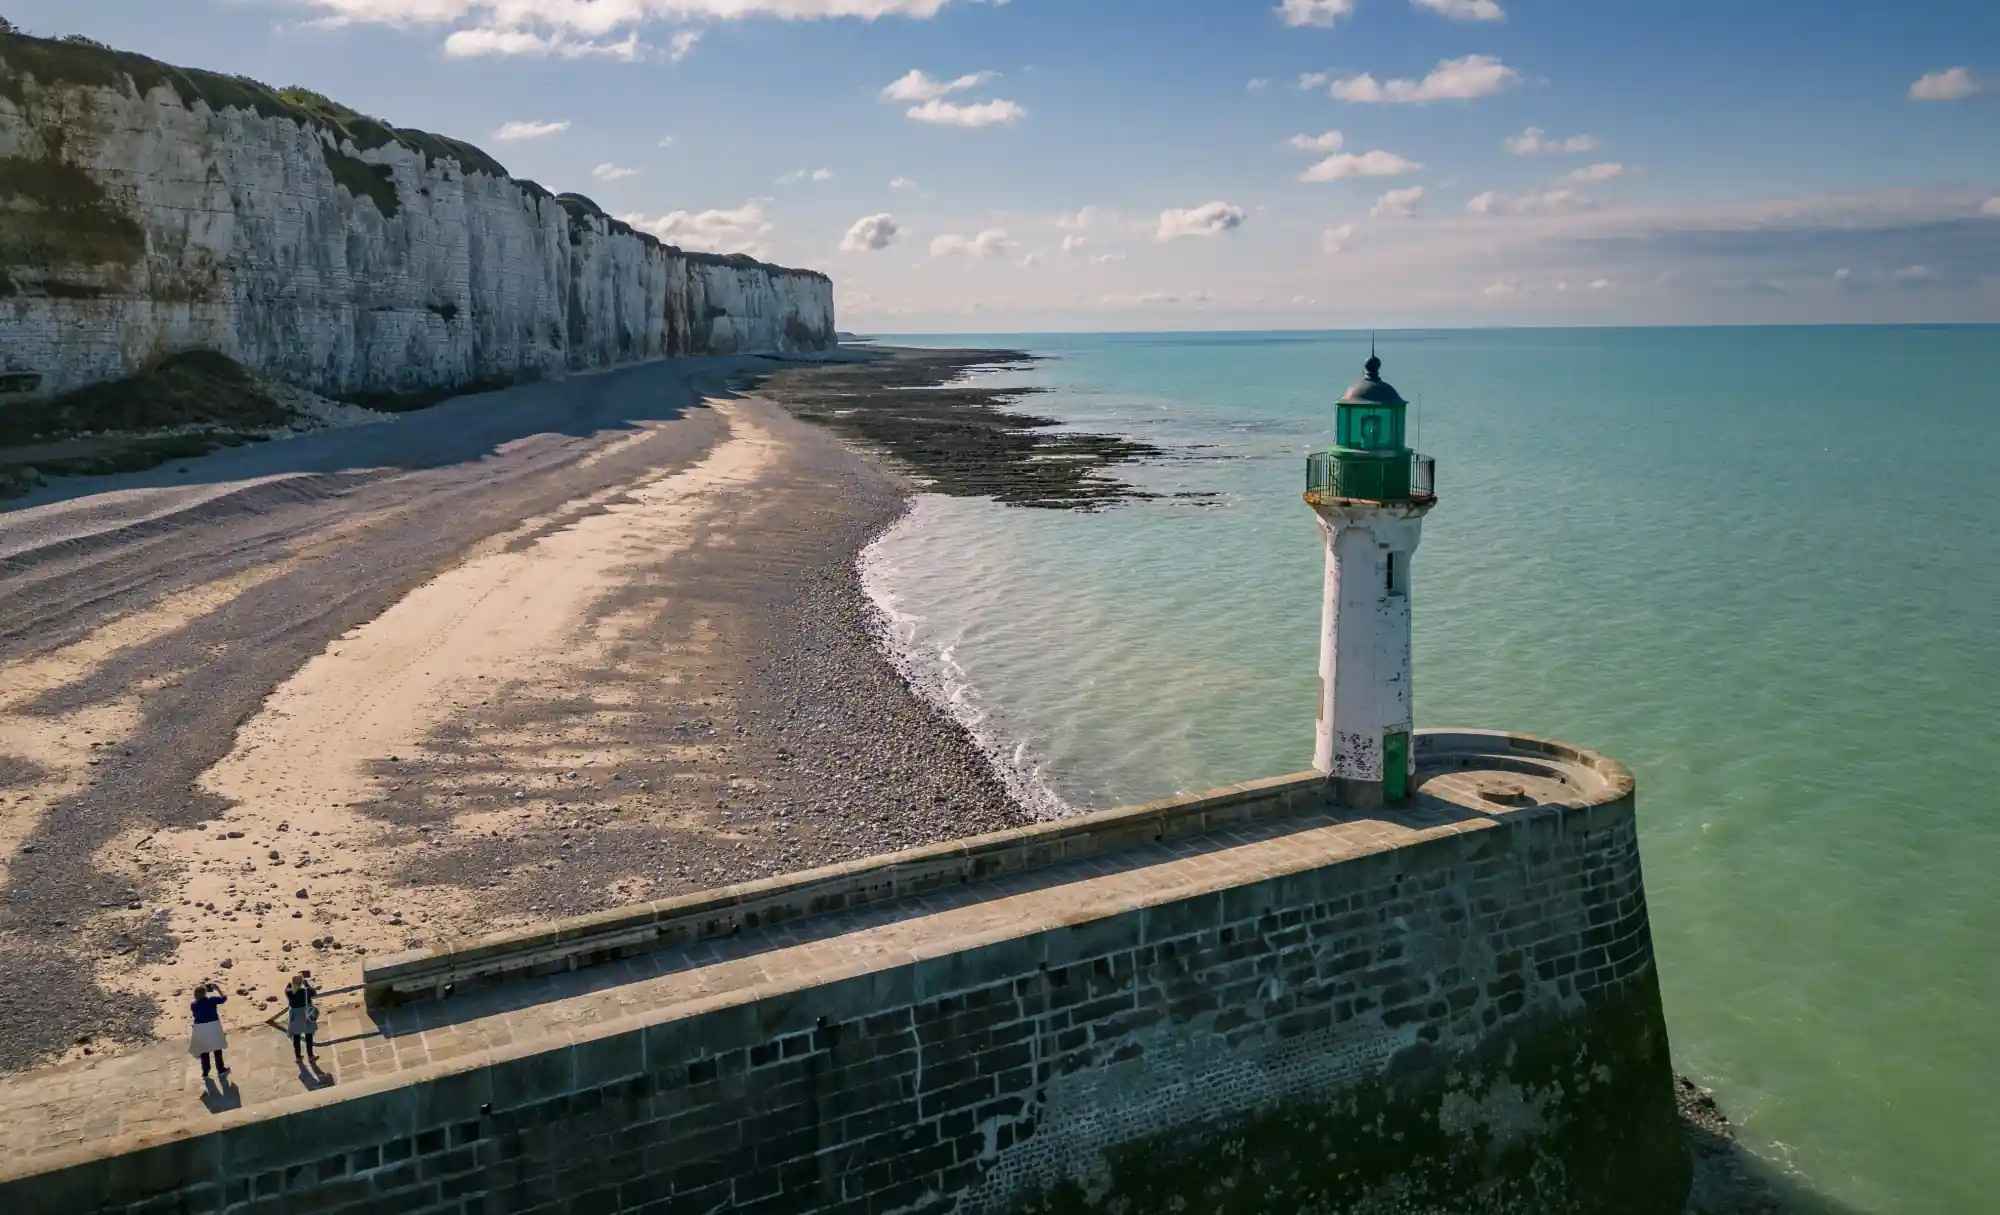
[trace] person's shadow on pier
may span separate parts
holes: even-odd
[[[302,1060],[297,1063],[299,1077],[302,1085],[308,1091],[316,1091],[334,1086],[337,1082],[333,1075],[325,1071],[316,1063],[310,1064]]]
[[[240,1108],[243,1104],[242,1091],[226,1076],[218,1080],[211,1077],[204,1077],[204,1088],[201,1098],[202,1103],[213,1115]]]

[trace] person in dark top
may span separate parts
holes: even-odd
[[[314,1037],[317,1028],[318,1012],[315,1002],[317,992],[312,985],[310,970],[301,970],[290,982],[285,990],[289,1008],[287,1029],[290,1034],[296,1061],[309,1062],[316,1070],[318,1065],[314,1048]]]
[[[200,1058],[204,1080],[210,1075],[212,1055],[214,1069],[220,1077],[226,1078],[230,1072],[223,1060],[227,1039],[219,1017],[219,1006],[227,1002],[227,998],[216,984],[204,983],[197,986],[190,1006],[193,1022],[188,1051]]]

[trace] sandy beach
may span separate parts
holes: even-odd
[[[900,513],[912,484],[894,441],[804,423],[825,391],[848,402],[966,365],[932,353],[910,362],[791,369],[751,360],[684,360],[466,398],[379,425],[318,433],[126,477],[52,487],[0,514],[0,1063],[6,1071],[182,1032],[186,990],[210,978],[232,995],[225,1020],[242,1027],[269,1016],[290,973],[309,968],[327,990],[356,984],[367,956],[1016,824],[1024,818],[958,725],[907,689],[874,642],[875,618],[854,576],[854,555]],[[754,387],[777,371],[784,407]]]

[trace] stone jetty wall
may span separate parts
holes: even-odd
[[[42,40],[0,32],[0,404],[131,374],[163,355],[194,348],[220,351],[269,376],[343,398],[489,385],[676,354],[807,353],[835,345],[831,283],[824,275],[763,264],[745,256],[683,252],[604,214],[591,200],[516,180],[480,149],[448,138],[391,127],[311,93],[173,66],[80,41]]]
[[[441,1064],[420,1080],[347,1091],[345,1097],[0,1185],[13,1209],[65,1211],[608,1212],[1372,1212],[1533,1215],[1554,1211],[1679,1215],[1688,1187],[1642,885],[1628,777],[1603,799],[1452,822],[1411,842],[1288,869],[1297,847],[1220,839],[1204,855],[1228,880],[1190,897],[1137,897],[1110,911],[1082,900],[1010,918],[1004,898],[973,932],[903,964],[821,978],[772,953],[763,993],[717,990],[692,1005],[582,1031],[558,1049],[503,1048]],[[1270,782],[1272,797],[1294,797],[1293,782]]]

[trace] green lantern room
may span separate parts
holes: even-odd
[[[1382,361],[1371,351],[1363,378],[1352,385],[1336,406],[1336,447],[1309,457],[1306,498],[1310,502],[1340,499],[1394,502],[1430,499],[1433,495],[1433,461],[1412,451],[1407,444],[1407,402],[1380,375]]]

